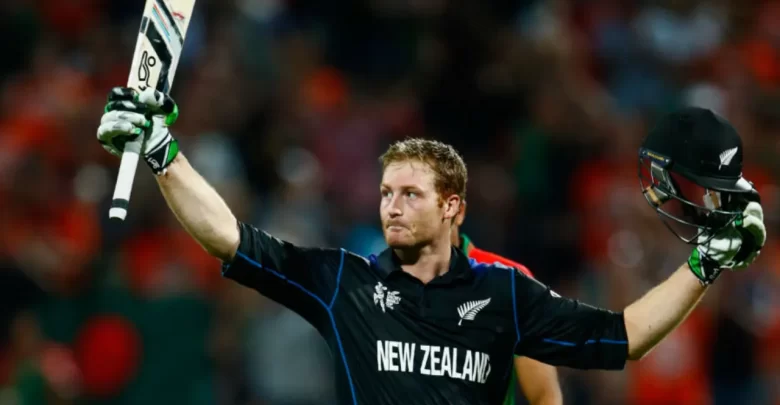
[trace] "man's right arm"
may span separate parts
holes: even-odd
[[[180,152],[165,173],[157,177],[160,188],[169,206],[184,228],[212,255],[223,260],[223,275],[245,286],[255,289],[265,296],[293,310],[317,326],[323,321],[321,309],[329,307],[337,290],[338,275],[342,268],[344,256],[341,250],[300,247],[274,237],[267,233],[237,220],[218,193],[198,174]]]
[[[183,154],[179,153],[171,163],[165,173],[156,177],[162,193],[168,205],[183,227],[209,254],[226,262],[231,262],[236,254],[240,241],[240,234],[237,220],[223,199],[191,165]]]
[[[160,188],[169,206],[184,228],[210,254],[222,260],[224,276],[258,291],[265,296],[293,310],[316,325],[320,323],[321,308],[329,306],[335,293],[338,275],[343,266],[343,253],[339,250],[300,247],[274,237],[267,233],[237,220],[219,194],[200,176],[180,152],[165,173],[157,177]]]
[[[168,205],[183,227],[209,254],[223,261],[223,275],[236,281],[297,312],[316,326],[323,321],[321,308],[329,309],[335,299],[336,287],[343,266],[344,250],[308,248],[299,247],[274,237],[254,227],[237,220],[223,199],[193,167],[179,150],[178,143],[166,128],[174,122],[179,113],[175,103],[168,95],[149,89],[140,93],[126,88],[116,88],[111,90],[98,133],[98,139],[105,149],[114,155],[121,156],[125,139],[146,135],[142,155],[156,176],[159,186]],[[150,120],[148,115],[153,115],[159,119]]]

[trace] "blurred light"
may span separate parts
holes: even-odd
[[[209,133],[207,134],[199,134],[194,143],[190,148],[189,156],[192,164],[207,181],[211,183],[217,183],[232,180],[236,177],[241,175],[244,171],[242,166],[239,152],[229,138],[220,133]]]
[[[304,85],[304,95],[307,102],[312,108],[321,113],[331,112],[339,107],[343,106],[349,101],[349,91],[348,86],[342,73],[335,69],[328,67],[323,67],[309,77]]]
[[[94,203],[98,202],[107,195],[110,178],[108,171],[101,166],[94,164],[89,164],[82,167],[77,173],[73,183],[74,193],[78,199],[85,202]]]
[[[720,45],[725,34],[726,24],[726,18],[721,9],[710,4],[703,3],[686,16],[661,6],[652,6],[643,10],[636,20],[636,25],[643,41],[661,58],[674,63],[683,63],[712,52],[716,47]]]
[[[67,399],[72,400],[76,399],[80,393],[81,385],[81,373],[75,358],[73,350],[67,346],[60,344],[49,344],[43,351],[41,355],[41,370],[47,381],[54,391],[59,395]]]
[[[270,22],[283,12],[285,6],[278,0],[240,0],[237,4],[238,9],[249,18],[258,22],[266,23]]]
[[[321,170],[319,161],[312,153],[302,148],[292,148],[285,150],[280,159],[277,169],[279,176],[287,183],[298,185],[302,185],[315,183],[319,179]]]
[[[635,232],[628,230],[622,230],[612,234],[608,240],[608,258],[615,264],[624,268],[633,268],[639,265],[643,260],[645,252],[639,237]]]
[[[688,106],[707,108],[712,110],[721,115],[725,114],[726,100],[726,95],[724,91],[716,85],[709,83],[701,83],[690,86],[685,92],[684,97],[684,104]]]
[[[101,315],[89,319],[83,326],[74,342],[77,361],[82,372],[84,390],[89,395],[99,397],[106,397],[116,395],[134,376],[140,363],[142,351],[140,335],[134,324],[122,316],[116,315]]]

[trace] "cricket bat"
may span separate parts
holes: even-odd
[[[182,51],[186,34],[194,7],[195,0],[146,0],[145,6],[129,74],[128,87],[141,91],[149,87],[153,87],[167,94],[171,88]],[[132,189],[142,144],[141,140],[127,143],[122,156],[109,214],[110,218],[122,221],[126,218]]]

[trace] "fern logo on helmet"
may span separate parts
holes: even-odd
[[[734,147],[724,151],[719,155],[720,163],[718,170],[719,170],[724,166],[728,166],[731,162],[735,156],[738,151],[738,147]]]

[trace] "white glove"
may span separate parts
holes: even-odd
[[[123,152],[125,143],[143,136],[142,154],[144,159],[156,174],[163,174],[168,166],[178,153],[178,143],[169,132],[168,126],[173,124],[178,117],[178,107],[170,96],[150,88],[139,93],[134,89],[122,87],[115,87],[109,94],[108,98],[97,134],[98,140],[107,151],[119,157]]]
[[[723,269],[738,270],[745,269],[756,260],[766,240],[766,229],[763,221],[764,217],[761,205],[756,202],[750,202],[743,212],[742,217],[738,218],[714,237],[710,239],[710,234],[705,233],[698,238],[701,243],[692,253],[688,261],[689,266],[695,275],[700,279],[703,284],[711,284],[719,275]]]

